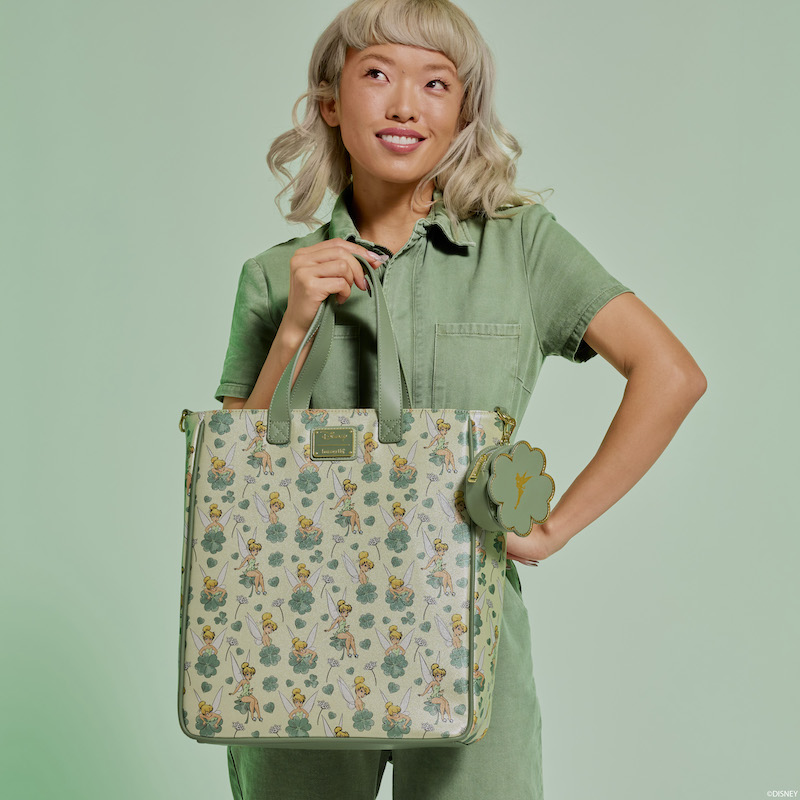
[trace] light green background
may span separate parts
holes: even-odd
[[[278,189],[263,160],[271,140],[289,126],[291,104],[303,92],[310,48],[341,2],[52,1],[3,3],[2,58],[3,463],[2,760],[4,794],[15,799],[229,797],[224,748],[197,744],[180,733],[176,713],[177,639],[184,442],[177,425],[181,408],[210,409],[222,366],[239,269],[246,258],[307,229],[285,225],[272,200]],[[545,793],[550,800],[760,799],[773,790],[800,790],[798,711],[797,339],[795,307],[798,295],[796,101],[798,4],[789,2],[607,0],[551,3],[465,0],[461,5],[474,19],[498,58],[500,118],[524,145],[518,182],[526,188],[557,190],[547,203],[563,224],[667,323],[704,369],[710,386],[660,459],[626,497],[539,568],[521,568],[543,716]],[[545,450],[559,496],[595,453],[621,398],[625,380],[599,357],[584,366],[548,359],[519,434]],[[390,797],[389,770],[380,797]]]

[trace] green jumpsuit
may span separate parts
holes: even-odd
[[[401,360],[415,409],[489,409],[504,405],[520,426],[545,357],[555,354],[577,364],[597,355],[581,338],[594,315],[611,299],[630,290],[616,279],[540,204],[503,209],[506,218],[492,219],[473,216],[453,226],[443,208],[440,189],[434,191],[435,204],[425,218],[418,220],[408,241],[396,254],[359,236],[348,210],[352,185],[338,197],[329,222],[305,236],[287,240],[246,261],[241,270],[228,346],[216,399],[221,402],[225,396],[249,398],[287,306],[291,256],[300,247],[339,237],[392,257],[373,271],[384,287]],[[466,746],[351,751],[228,746],[228,768],[233,796],[239,800],[330,796],[359,800],[374,800],[388,759],[393,763],[394,797],[427,800],[460,800],[490,796],[529,800],[543,800],[542,717],[533,673],[531,623],[514,561],[508,561],[490,728],[484,738]],[[372,299],[355,285],[346,303],[336,307],[336,326],[329,358],[315,386],[310,405],[314,408],[377,408],[377,381],[359,381],[359,376],[377,374],[374,307]]]

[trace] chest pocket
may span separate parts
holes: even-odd
[[[310,407],[315,408],[337,408],[350,409],[358,406],[360,369],[360,334],[358,325],[345,325],[335,324],[329,357],[312,392]]]
[[[498,404],[514,409],[518,382],[517,376],[521,331],[521,323],[460,322],[444,323],[438,322],[435,329],[432,387],[433,408],[445,409],[492,410]]]

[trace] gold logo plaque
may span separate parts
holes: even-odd
[[[315,460],[353,460],[356,456],[356,428],[351,426],[338,426],[332,427],[316,428],[312,430],[311,443],[311,458]]]

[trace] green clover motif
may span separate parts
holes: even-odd
[[[514,445],[508,453],[502,453],[495,458],[491,468],[492,474],[487,487],[490,498],[497,504],[497,518],[506,530],[513,531],[520,536],[529,536],[534,523],[540,524],[546,520],[550,511],[549,505],[555,491],[553,478],[544,472],[546,462],[544,452],[538,448],[532,448],[527,441],[520,441]]]

